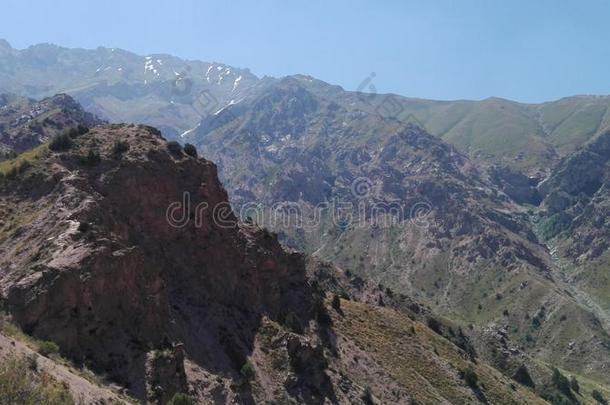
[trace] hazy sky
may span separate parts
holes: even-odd
[[[1,0],[0,5],[0,36],[19,49],[42,41],[70,47],[94,48],[98,46],[119,47],[139,53],[168,53],[187,58],[221,62],[240,67],[248,67],[256,74],[278,76],[297,73],[308,74],[348,89],[356,89],[374,71],[372,83],[378,92],[393,92],[408,96],[441,99],[479,99],[495,96],[530,102],[548,100],[576,94],[610,94],[610,1],[531,0],[527,1],[413,1],[307,0],[209,1],[205,0],[143,1]]]

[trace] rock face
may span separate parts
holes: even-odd
[[[81,106],[68,95],[61,94],[38,101],[10,94],[0,94],[0,152],[4,151],[5,155],[11,152],[19,153],[49,141],[55,135],[66,129],[80,125],[88,127],[95,126],[103,122],[90,113],[84,111]]]
[[[583,263],[598,258],[607,252],[610,245],[610,224],[608,220],[610,216],[610,132],[605,132],[580,150],[564,159],[551,176],[538,186],[544,197],[543,206],[545,213],[543,228],[548,238],[558,237],[561,253],[575,261]]]
[[[159,345],[164,335],[184,343],[190,356],[203,363],[210,362],[220,369],[230,370],[241,366],[252,347],[253,331],[263,315],[279,320],[288,310],[306,325],[317,297],[306,282],[303,259],[300,255],[285,253],[273,236],[255,227],[237,224],[227,204],[226,193],[218,181],[215,166],[207,161],[171,154],[155,129],[121,126],[95,129],[79,138],[71,151],[59,154],[48,152],[35,163],[18,185],[5,184],[2,194],[3,207],[35,215],[29,222],[9,222],[2,230],[0,285],[14,319],[29,333],[56,341],[70,357],[92,364],[131,384],[141,381],[146,353],[149,347]],[[189,193],[192,205],[185,207],[187,224],[172,227],[166,218],[166,210],[172,203],[182,201],[183,193]],[[81,159],[90,149],[100,153],[101,161],[93,166],[84,166]],[[218,351],[213,345],[221,335],[232,355]],[[113,146],[120,141],[130,146],[127,152],[117,155]],[[201,203],[207,203],[211,209],[194,212]],[[144,387],[132,387],[138,393]],[[37,245],[37,250],[23,248]]]

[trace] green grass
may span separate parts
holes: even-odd
[[[22,153],[14,158],[0,163],[0,178],[10,179],[23,172],[29,168],[35,165],[39,158],[43,157],[48,151],[48,146],[45,144]]]
[[[36,364],[30,359],[23,357],[20,358],[12,357],[0,364],[0,405],[12,405],[16,404],[25,405],[37,405],[41,404],[58,405],[70,405],[75,403],[67,387],[57,381],[47,373],[36,370]]]

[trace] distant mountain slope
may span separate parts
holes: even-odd
[[[367,111],[419,125],[432,134],[438,136],[455,145],[458,149],[479,161],[509,166],[543,178],[551,166],[558,162],[559,158],[576,149],[608,126],[610,118],[608,110],[610,97],[594,96],[577,96],[539,104],[525,104],[494,97],[478,101],[459,100],[453,101],[440,101],[411,98],[390,94],[369,94],[343,91],[340,87],[330,85],[306,76],[297,76],[309,90],[348,109]]]
[[[88,127],[103,123],[92,114],[84,111],[81,106],[69,96],[63,94],[50,97],[40,101],[36,101],[31,99],[10,94],[0,94],[0,159],[12,153],[19,153],[49,141],[55,135],[63,131],[80,125]]]
[[[490,182],[486,172],[453,147],[416,126],[360,110],[351,110],[314,92],[299,78],[291,77],[260,86],[244,100],[202,120],[197,130],[185,137],[218,163],[221,176],[229,191],[233,203],[240,213],[279,232],[284,241],[429,304],[435,311],[479,329],[506,328],[508,338],[525,351],[550,363],[601,378],[610,363],[610,340],[606,327],[601,325],[595,314],[563,290],[551,256],[531,230],[527,211],[514,203]],[[569,344],[579,349],[565,352]]]
[[[45,97],[58,93],[68,93],[81,103],[86,110],[113,122],[136,122],[157,126],[169,137],[174,138],[196,126],[199,121],[229,104],[239,102],[260,80],[246,69],[238,69],[224,64],[185,60],[169,55],[156,54],[141,56],[119,49],[98,48],[94,50],[70,49],[47,44],[36,45],[22,50],[15,50],[4,40],[0,46],[0,92],[11,92],[37,98]],[[610,97],[579,96],[538,104],[525,104],[497,98],[491,98],[479,101],[440,101],[411,98],[388,94],[370,94],[349,92],[307,76],[296,75],[310,91],[351,111],[366,111],[420,125],[430,133],[443,138],[468,155],[484,162],[509,166],[540,178],[564,155],[571,152],[608,126]]]
[[[237,100],[245,89],[258,79],[247,70],[234,68],[223,64],[184,60],[168,55],[157,54],[141,56],[119,49],[98,48],[94,50],[69,49],[47,44],[36,45],[23,50],[12,49],[6,42],[0,49],[0,92],[10,92],[36,98],[46,97],[59,93],[68,93],[81,103],[86,110],[114,122],[140,122],[159,126],[166,135],[174,137],[191,128],[205,115],[215,111],[232,100]]]

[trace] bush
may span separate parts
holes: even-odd
[[[182,155],[182,147],[179,143],[175,141],[172,141],[167,143],[167,148],[170,152],[171,153],[175,155]]]
[[[295,333],[299,334],[303,333],[303,328],[300,321],[299,321],[298,317],[295,313],[291,311],[284,317],[284,321],[283,324],[290,330]]]
[[[38,352],[42,355],[47,357],[50,355],[59,353],[59,347],[55,342],[49,341],[41,341],[38,345]]]
[[[89,132],[89,128],[81,124],[80,123],[77,127],[77,131],[78,135],[83,135]]]
[[[67,405],[75,403],[66,386],[60,383],[45,373],[38,373],[32,366],[31,361],[25,358],[9,358],[0,363],[0,404],[16,404],[31,405],[44,404]]]
[[[546,240],[550,239],[559,234],[565,231],[569,230],[571,223],[570,219],[565,215],[558,213],[544,220],[540,223],[539,228],[542,237]]]
[[[599,403],[603,405],[608,405],[608,402],[600,392],[596,390],[593,390],[592,393],[592,398],[596,400]]]
[[[467,385],[472,388],[478,388],[478,376],[472,367],[468,367],[463,373],[463,377]]]
[[[375,404],[373,398],[372,392],[370,388],[369,386],[365,387],[364,391],[361,397],[362,401],[367,405],[373,405]]]
[[[570,380],[570,386],[573,391],[577,393],[580,393],[580,387],[577,379],[573,376],[572,376]]]
[[[535,386],[535,384],[527,368],[523,363],[517,370],[513,376],[513,379],[519,383],[523,385],[532,388],[536,387]]]
[[[62,151],[69,150],[73,146],[73,142],[71,136],[65,133],[54,136],[49,144],[49,149],[53,151]]]
[[[332,300],[331,306],[340,314],[342,314],[341,304],[341,300],[339,295],[338,294],[334,294]]]
[[[573,398],[573,394],[571,390],[570,382],[567,377],[564,376],[559,370],[555,368],[553,372],[552,380],[554,385],[558,390],[569,398]]]
[[[197,150],[194,145],[190,144],[191,143],[186,143],[184,146],[184,152],[188,155],[196,158],[198,157],[198,153]]]
[[[83,156],[80,158],[81,164],[88,166],[92,166],[96,165],[101,162],[101,158],[99,152],[96,151],[92,149],[90,149],[87,154],[87,155]]]
[[[240,373],[245,380],[249,382],[250,381],[254,380],[254,379],[256,375],[255,370],[252,364],[248,360],[242,367],[240,371]]]
[[[177,393],[168,401],[166,405],[195,405],[195,401],[189,396],[187,394],[181,393]]]
[[[129,150],[129,144],[123,141],[116,141],[113,146],[113,153],[115,156],[119,156],[123,154]]]

